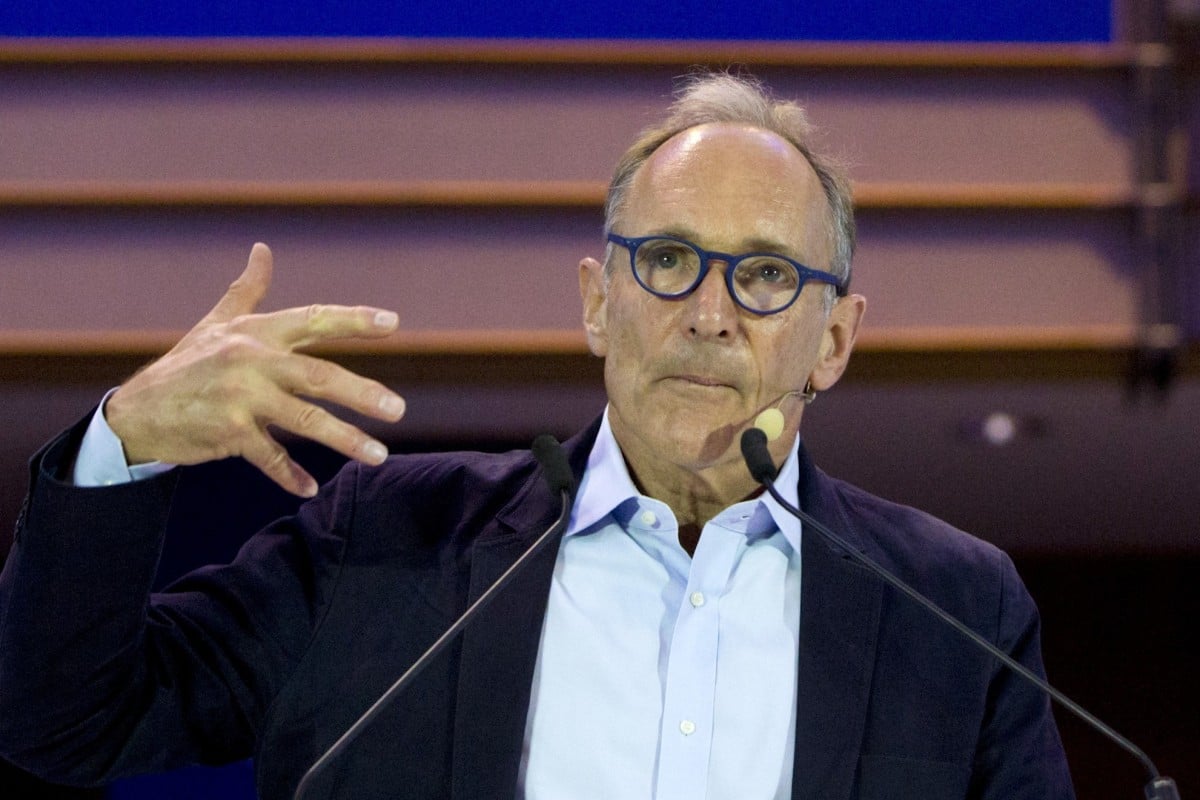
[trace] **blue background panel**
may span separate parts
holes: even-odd
[[[514,0],[494,5],[472,0],[352,0],[343,3],[332,0],[266,0],[262,2],[204,2],[200,0],[38,0],[0,4],[0,36],[179,37],[204,36],[359,36],[708,39],[821,40],[838,41],[951,41],[1102,42],[1111,39],[1112,15],[1109,0],[838,0],[829,3],[798,0],[611,0],[583,3],[548,0]]]

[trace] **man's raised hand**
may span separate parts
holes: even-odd
[[[404,414],[404,400],[381,384],[361,377],[331,362],[294,351],[334,339],[386,337],[398,327],[397,314],[378,308],[317,305],[263,314],[254,313],[270,286],[273,256],[265,244],[253,246],[246,268],[213,309],[169,352],[130,378],[109,397],[104,413],[109,425],[121,440],[129,463],[159,461],[177,464],[193,464],[234,456],[243,457],[288,491],[310,497],[318,490],[315,480],[289,456],[268,430],[269,425],[323,444],[351,458],[375,465],[386,459],[386,448],[357,428],[337,418],[311,400],[327,401],[380,420],[396,421]]]

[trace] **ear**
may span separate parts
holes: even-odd
[[[834,385],[846,369],[866,306],[866,298],[860,295],[855,294],[840,298],[830,313],[822,337],[821,348],[818,359],[809,377],[812,387],[818,391],[825,391]]]
[[[580,292],[583,306],[583,320],[589,348],[594,356],[605,357],[608,347],[606,309],[607,291],[603,265],[594,258],[584,258],[579,265]]]

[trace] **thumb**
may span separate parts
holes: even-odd
[[[260,242],[253,245],[246,267],[239,277],[232,283],[224,295],[206,316],[204,321],[223,322],[245,314],[253,313],[268,291],[271,280],[273,264],[272,253],[266,244]]]

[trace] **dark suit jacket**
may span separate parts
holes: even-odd
[[[45,449],[32,464],[32,487],[0,585],[0,751],[26,768],[61,782],[93,783],[190,762],[213,763],[255,756],[261,797],[288,798],[302,773],[555,518],[560,507],[528,452],[395,457],[375,470],[351,465],[298,513],[254,536],[231,565],[201,569],[147,600],[174,483],[170,476],[113,488],[80,490],[55,479],[82,430],[78,428]],[[803,536],[794,797],[815,800],[854,798],[1067,798],[1072,790],[1048,701],[819,538]],[[314,786],[314,798],[513,798],[533,673],[556,547],[550,547],[417,681]],[[1041,672],[1036,610],[1006,555],[916,510],[886,502],[816,471],[802,448],[799,493],[802,506],[1023,663]],[[582,474],[596,426],[566,444],[572,468]]]

